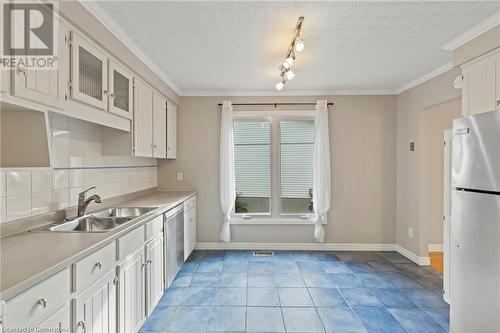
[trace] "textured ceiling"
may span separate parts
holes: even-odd
[[[272,92],[279,79],[278,67],[285,53],[298,17],[305,16],[302,36],[307,46],[294,63],[295,79],[287,83],[284,92],[372,91],[394,90],[450,61],[451,53],[440,48],[446,43],[500,11],[500,1],[482,2],[477,1],[459,2],[440,1],[418,2],[317,2],[233,1],[229,2],[207,1],[99,1],[97,6],[124,31],[161,70],[186,94],[206,93],[211,94],[242,92],[249,93]]]

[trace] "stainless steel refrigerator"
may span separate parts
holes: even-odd
[[[450,263],[450,307],[450,324],[452,333],[500,333],[500,111],[496,111],[457,119],[453,123],[452,184],[452,209]]]

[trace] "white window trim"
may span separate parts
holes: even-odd
[[[237,111],[233,112],[233,120],[240,120],[271,121],[271,213],[238,214],[234,213],[234,208],[231,217],[230,224],[241,225],[314,225],[316,218],[316,214],[281,214],[278,216],[272,216],[273,211],[280,211],[280,201],[272,198],[280,198],[280,177],[273,176],[280,173],[273,170],[280,167],[279,160],[279,141],[275,140],[277,134],[279,138],[279,133],[271,117],[277,117],[279,121],[284,118],[288,120],[297,120],[314,119],[316,114],[315,110],[278,110],[274,111]],[[327,224],[327,218],[324,218],[322,224]]]

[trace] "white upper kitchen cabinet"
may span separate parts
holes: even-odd
[[[177,159],[177,105],[167,101],[167,159]]]
[[[167,100],[157,92],[153,92],[153,157],[158,158],[167,158]]]
[[[164,288],[164,280],[163,276],[164,270],[163,248],[164,244],[163,239],[163,234],[159,233],[154,239],[145,245],[146,253],[146,312],[148,317],[151,314],[155,306],[157,305],[163,294]]]
[[[134,78],[134,117],[133,126],[134,156],[145,157],[152,157],[153,151],[153,89],[140,79]]]
[[[113,60],[109,60],[109,111],[118,115],[129,119],[133,119],[133,74],[117,63]]]
[[[500,50],[498,50],[467,63],[462,66],[463,79],[462,96],[462,110],[464,116],[473,115],[485,112],[493,111],[500,106]]]
[[[108,92],[107,88],[108,78],[108,71],[107,66],[108,60],[105,53],[93,43],[73,30],[71,33],[71,98],[87,104],[101,110],[106,110],[108,101]]]
[[[74,328],[74,333],[99,332],[108,333],[116,332],[116,289],[114,283],[115,272],[111,271],[101,279],[93,284],[85,291],[73,300]]]
[[[17,97],[41,104],[59,109],[64,109],[65,96],[67,98],[68,88],[67,84],[69,52],[68,48],[69,38],[69,31],[66,24],[59,22],[59,31],[56,54],[57,60],[54,64],[54,70],[43,69],[37,70],[33,69],[29,69],[19,64],[16,69],[12,71],[12,94]]]

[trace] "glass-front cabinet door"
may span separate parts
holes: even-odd
[[[71,57],[72,62],[71,67],[71,94],[72,98],[100,109],[106,110],[107,106],[107,57],[99,48],[92,43],[76,33],[72,32]]]
[[[133,103],[132,97],[133,81],[133,77],[132,73],[123,68],[114,61],[110,60],[109,65],[109,90],[110,94],[109,105],[109,111],[116,114],[129,119],[132,119],[133,115],[132,109]]]

